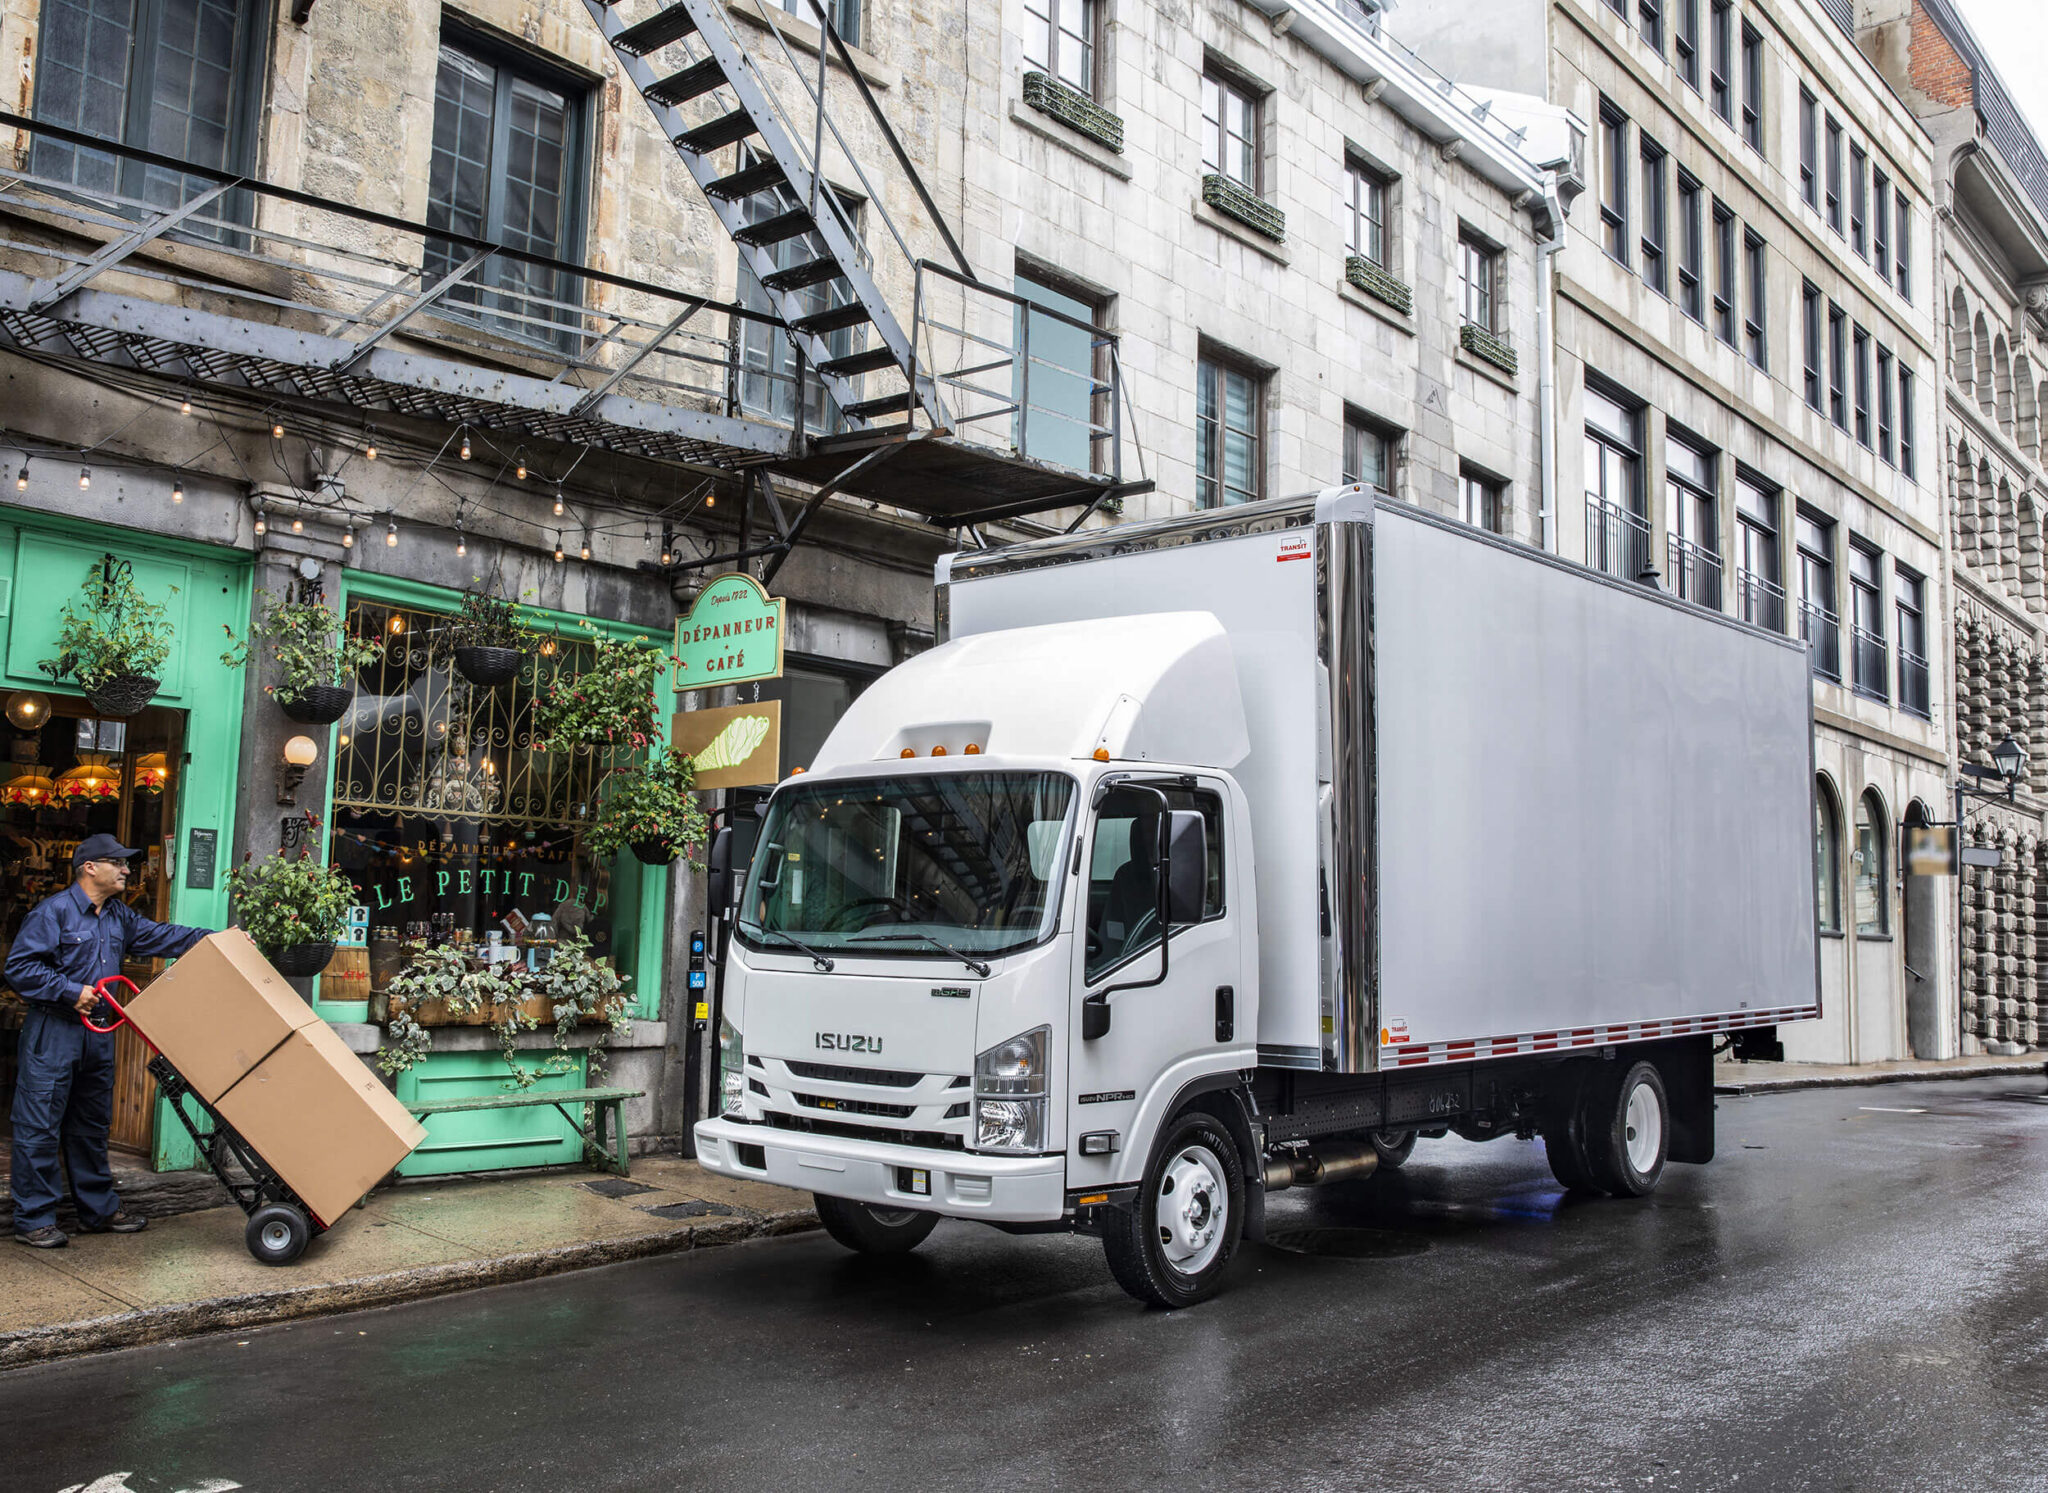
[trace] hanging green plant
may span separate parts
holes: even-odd
[[[489,687],[510,683],[518,677],[528,658],[540,648],[544,633],[517,604],[481,588],[465,590],[459,611],[438,630],[436,641],[437,655],[450,659],[460,674],[472,684]]]
[[[648,864],[664,864],[686,854],[693,869],[703,869],[696,854],[707,836],[707,819],[692,793],[694,765],[688,756],[668,751],[645,764],[616,770],[605,781],[596,815],[584,838],[585,848],[598,858],[607,858],[627,847]]]
[[[131,565],[109,553],[89,568],[79,595],[61,608],[57,656],[38,665],[55,683],[72,676],[104,714],[125,715],[140,709],[154,694],[174,639],[167,605],[149,600],[134,582]]]
[[[287,975],[311,975],[324,968],[347,925],[349,908],[357,901],[354,885],[343,870],[316,860],[309,850],[292,857],[281,850],[263,861],[246,860],[229,871],[228,885],[237,921],[268,959]]]
[[[230,627],[222,626],[231,646],[221,655],[222,664],[234,668],[248,663],[259,638],[268,640],[268,650],[278,666],[281,678],[264,688],[291,719],[307,724],[329,724],[341,718],[354,696],[357,670],[383,657],[383,641],[351,633],[335,610],[319,602],[299,602],[268,594],[259,606],[249,637],[238,640]]]
[[[533,718],[536,741],[544,750],[559,751],[580,747],[641,752],[651,747],[657,735],[657,688],[663,674],[675,661],[659,646],[641,640],[605,638],[586,623],[593,655],[587,668],[573,675],[559,675],[535,700]]]

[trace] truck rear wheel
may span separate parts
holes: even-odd
[[[1542,1131],[1548,1162],[1555,1178],[1568,1192],[1595,1193],[1600,1190],[1588,1159],[1585,1142],[1586,1116],[1586,1095],[1596,1085],[1582,1079],[1557,1096]]]
[[[837,1243],[857,1252],[875,1254],[903,1254],[915,1249],[934,1229],[938,1220],[935,1214],[917,1210],[879,1208],[864,1202],[814,1194],[815,1208],[824,1229]]]
[[[1601,1189],[1617,1197],[1643,1197],[1655,1188],[1665,1164],[1670,1135],[1669,1107],[1661,1075],[1654,1063],[1639,1061],[1629,1065],[1618,1083],[1589,1085],[1581,1126],[1590,1174]]]
[[[1170,1308],[1192,1305],[1216,1293],[1240,1242],[1245,1208],[1245,1181],[1237,1146],[1219,1121],[1205,1112],[1191,1110],[1175,1120],[1161,1137],[1146,1168],[1136,1201],[1128,1208],[1116,1210],[1105,1223],[1102,1234],[1108,1265],[1119,1284],[1136,1299]]]
[[[1377,1156],[1377,1169],[1382,1170],[1392,1170],[1400,1168],[1411,1156],[1417,1137],[1415,1131],[1378,1130],[1371,1133],[1370,1142]]]

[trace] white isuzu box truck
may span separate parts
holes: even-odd
[[[695,1127],[704,1166],[813,1191],[830,1233],[858,1250],[913,1248],[942,1216],[1099,1235],[1116,1279],[1141,1299],[1182,1306],[1214,1292],[1242,1236],[1260,1237],[1267,1191],[1363,1176],[1405,1160],[1417,1136],[1541,1136],[1561,1184],[1624,1197],[1648,1193],[1668,1160],[1705,1163],[1713,1154],[1712,1050],[1769,1051],[1776,1024],[1818,1016],[1810,682],[1803,646],[1519,545],[1348,489],[950,556],[938,567],[940,646],[885,675],[853,704],[811,765],[775,788],[737,892],[724,971],[723,1114]]]

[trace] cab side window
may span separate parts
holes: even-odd
[[[1098,814],[1089,874],[1085,979],[1091,981],[1158,943],[1158,876],[1153,860],[1158,840],[1158,800],[1150,793],[1117,788],[1104,799]],[[1220,916],[1224,909],[1223,805],[1219,794],[1175,787],[1163,790],[1172,809],[1198,811],[1205,817],[1208,864],[1203,919]]]

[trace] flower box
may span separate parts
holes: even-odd
[[[1211,208],[1242,223],[1276,242],[1285,239],[1285,218],[1283,212],[1227,176],[1211,172],[1203,177],[1202,200]]]
[[[1412,313],[1412,293],[1409,287],[1363,256],[1353,254],[1346,257],[1345,279],[1352,287],[1405,315]]]
[[[1509,375],[1515,375],[1518,370],[1518,360],[1512,347],[1503,339],[1471,323],[1466,323],[1460,329],[1460,345],[1470,354],[1501,369]]]
[[[1039,71],[1030,71],[1023,77],[1023,100],[1029,106],[1052,117],[1113,152],[1122,153],[1124,127],[1120,117],[1099,105],[1085,94]]]

